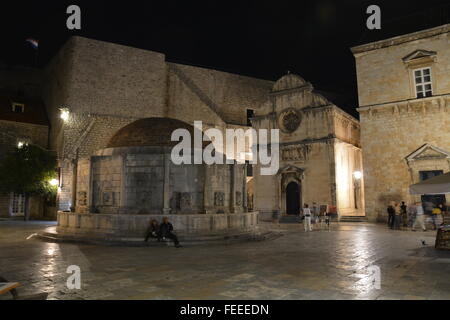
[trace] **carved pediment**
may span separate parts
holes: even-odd
[[[288,165],[284,167],[279,169],[278,174],[295,173],[301,175],[304,173],[304,169],[297,167],[293,165]]]
[[[424,50],[418,49],[420,50],[416,50],[406,56],[402,58],[403,62],[409,64],[407,63],[412,63],[417,61],[418,60],[433,60],[436,55],[436,52],[434,51],[430,51]]]
[[[425,144],[419,148],[406,157],[407,162],[408,161],[427,160],[434,159],[442,159],[449,158],[450,160],[450,152],[447,151],[429,144]]]
[[[277,94],[286,92],[290,92],[300,90],[306,90],[312,91],[313,88],[311,84],[303,79],[303,78],[297,75],[288,73],[290,74],[285,75],[275,82],[274,86],[273,86],[271,94]]]
[[[281,157],[283,161],[306,161],[311,150],[311,147],[308,145],[291,145],[293,146],[288,146],[282,147],[281,152]]]

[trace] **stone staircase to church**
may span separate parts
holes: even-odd
[[[302,221],[300,217],[296,215],[284,215],[280,217],[279,222],[280,223],[300,223]]]
[[[342,216],[339,218],[339,222],[368,222],[367,217],[365,216]]]

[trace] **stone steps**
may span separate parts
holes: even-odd
[[[303,220],[299,217],[301,216],[293,215],[284,215],[279,219],[279,223],[299,223]]]
[[[368,222],[367,217],[365,216],[342,216],[339,218],[339,222]]]
[[[16,217],[0,217],[0,221],[24,221],[24,217],[23,216],[20,216]]]
[[[155,239],[149,239],[148,242],[144,242],[143,237],[138,238],[132,237],[119,237],[109,236],[101,238],[95,235],[83,234],[72,235],[55,232],[42,232],[37,235],[38,239],[50,242],[63,242],[81,244],[108,245],[115,246],[158,247],[173,246],[172,241],[168,240],[162,241],[160,242]],[[186,246],[218,244],[227,244],[239,242],[256,241],[272,240],[282,236],[282,233],[270,231],[256,231],[258,232],[236,233],[232,234],[188,235],[179,234],[179,240],[181,244]]]

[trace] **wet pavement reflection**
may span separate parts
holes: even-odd
[[[316,231],[306,234],[300,224],[262,225],[262,228],[283,232],[283,236],[274,240],[225,245],[186,247],[179,249],[171,247],[121,247],[43,242],[29,235],[48,227],[48,223],[1,221],[0,226],[0,275],[11,281],[20,281],[19,294],[24,295],[45,292],[49,293],[48,299],[450,299],[450,251],[438,251],[434,249],[435,232],[390,231],[384,225],[357,223],[334,224],[330,230]],[[67,289],[66,282],[71,273],[67,273],[67,268],[72,265],[79,266],[81,271],[81,289]],[[4,295],[0,299],[11,298]]]

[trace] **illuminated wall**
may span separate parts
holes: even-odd
[[[347,143],[339,141],[335,143],[335,155],[336,177],[336,197],[338,210],[341,215],[347,215],[364,216],[364,200],[363,187],[364,177],[357,174],[363,172],[362,167],[361,149]]]

